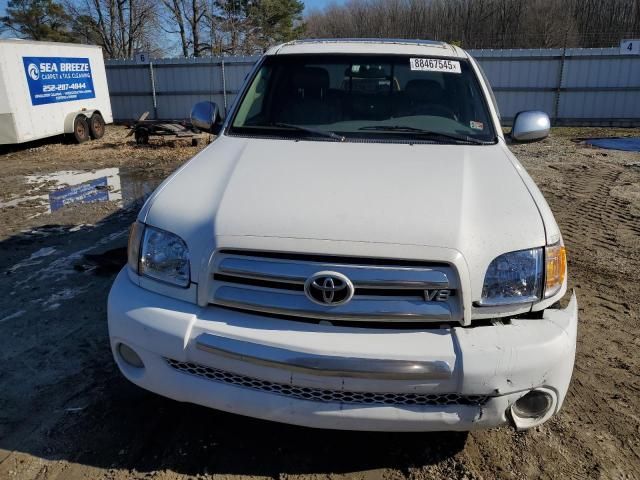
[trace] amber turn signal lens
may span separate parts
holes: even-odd
[[[545,258],[546,258],[545,283],[545,298],[551,297],[558,292],[561,288],[565,279],[567,266],[566,259],[566,249],[562,244],[546,247]]]
[[[144,230],[144,224],[137,221],[131,225],[129,232],[128,245],[128,264],[135,273],[139,273],[139,261],[141,240]]]

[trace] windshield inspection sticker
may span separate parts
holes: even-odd
[[[443,59],[415,58],[410,58],[410,69],[413,71],[429,71],[461,74],[461,69],[459,61]]]
[[[470,121],[470,128],[478,130],[483,130],[484,128],[484,126],[482,122],[476,121]]]

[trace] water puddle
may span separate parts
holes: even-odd
[[[100,202],[117,202],[118,206],[123,208],[135,206],[142,203],[154,190],[161,180],[150,176],[145,172],[138,169],[116,168],[106,168],[93,171],[60,171],[42,175],[32,175],[26,176],[27,191],[25,195],[15,197],[0,203],[0,209],[18,206],[26,206],[42,210],[34,216],[50,213],[69,205],[76,204]]]
[[[608,138],[597,138],[581,139],[582,143],[600,148],[636,152],[640,152],[640,137],[612,137]]]

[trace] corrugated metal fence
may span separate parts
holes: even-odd
[[[494,89],[504,123],[508,124],[519,110],[539,109],[548,113],[555,124],[576,125],[640,125],[640,55],[622,55],[617,47],[601,49],[489,50],[469,51],[482,66]],[[202,100],[215,101],[220,107],[229,107],[258,57],[226,57],[222,58],[172,59],[153,60],[148,64],[139,64],[132,61],[108,61],[106,65],[114,119],[125,120],[136,118],[146,111],[150,112],[150,118],[181,119],[187,117],[193,104]]]
[[[148,63],[142,64],[129,60],[110,60],[105,63],[114,120],[119,121],[137,118],[144,112],[149,112],[149,118],[170,119],[182,119],[187,118],[192,107],[196,102],[206,100],[215,102],[223,109],[230,106],[245,78],[259,57],[226,57],[222,58],[199,58],[155,59]]]
[[[592,49],[500,50],[479,50],[469,52],[478,60],[490,81],[496,95],[503,119],[508,123],[519,110],[539,109],[548,113],[555,124],[578,125],[623,125],[640,124],[640,56],[620,54],[619,48]]]

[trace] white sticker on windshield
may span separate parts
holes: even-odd
[[[460,63],[459,61],[443,59],[417,58],[410,58],[410,69],[413,71],[430,71],[452,73],[461,74],[461,69]]]

